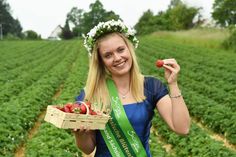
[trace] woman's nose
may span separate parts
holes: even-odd
[[[118,53],[114,53],[114,61],[120,60],[121,58],[121,57]]]

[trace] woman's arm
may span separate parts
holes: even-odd
[[[78,130],[74,130],[73,132],[75,136],[76,143],[79,149],[84,152],[84,153],[88,155],[89,154],[91,154],[94,150],[96,146],[96,139],[95,134],[97,133],[93,130],[87,130],[82,129]]]
[[[174,98],[170,98],[170,97],[171,96],[167,95],[160,99],[156,105],[158,110],[160,114],[166,122],[171,129],[176,132],[176,133],[185,135],[188,134],[190,126],[190,118],[189,113],[183,98],[182,96]],[[180,92],[178,86],[179,85],[174,85],[170,87],[170,91],[171,95],[176,96],[180,94]]]
[[[157,102],[156,106],[160,114],[167,123],[172,130],[179,134],[188,134],[190,126],[190,118],[188,110],[177,83],[177,77],[180,70],[180,66],[177,63],[175,59],[166,59],[163,66],[165,69],[165,77],[169,85],[170,95],[171,96],[167,95],[162,98]]]

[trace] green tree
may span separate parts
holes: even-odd
[[[165,18],[167,18],[169,22],[168,22],[170,31],[171,30],[178,30],[189,29],[193,27],[194,26],[193,21],[194,17],[199,13],[200,8],[191,7],[187,7],[185,4],[179,3],[177,5],[173,7],[168,9],[166,13]]]
[[[224,27],[227,26],[231,25],[235,25],[236,23],[236,0],[215,0],[214,4],[213,5],[213,9],[212,16],[214,20],[216,20],[217,23]]]
[[[180,0],[171,0],[170,5],[169,3],[168,9],[171,9],[177,6],[185,4]]]
[[[41,39],[41,36],[36,33],[36,32],[32,30],[28,30],[24,32],[25,38],[25,39],[30,40],[37,40]]]
[[[70,29],[68,20],[66,20],[65,25],[62,30],[62,34],[61,32],[60,37],[63,39],[69,40],[67,39],[72,39],[73,38],[73,34]]]
[[[113,11],[107,12],[103,7],[102,3],[98,0],[96,0],[95,3],[90,4],[89,9],[90,7],[90,11],[85,13],[84,12],[84,16],[81,22],[82,27],[83,29],[83,33],[85,33],[89,32],[89,30],[100,22],[104,22],[113,19],[117,20],[120,19],[118,14],[117,16]]]
[[[22,28],[20,23],[18,19],[14,19],[11,14],[10,7],[10,5],[4,0],[0,0],[0,24],[2,24],[3,35],[11,34],[15,36],[21,36]]]
[[[73,23],[75,27],[73,28],[73,32],[74,36],[81,36],[82,34],[86,34],[89,30],[100,22],[104,22],[112,19],[116,20],[120,19],[119,15],[117,15],[112,11],[106,11],[103,7],[102,3],[98,0],[96,0],[94,3],[90,4],[89,9],[91,9],[87,12],[84,12],[83,10],[76,8],[72,8],[72,9],[67,15],[67,19],[68,21]]]
[[[78,9],[77,7],[73,7],[69,13],[67,15],[67,20],[68,22],[73,24],[74,26],[78,26],[80,22],[80,21],[83,17],[84,10],[82,9]]]
[[[147,11],[143,13],[144,14],[140,17],[139,21],[134,27],[136,30],[138,35],[141,35],[148,34],[156,30],[156,22],[154,17],[155,17],[152,11],[151,10],[147,10]]]
[[[84,10],[82,9],[78,9],[77,7],[73,7],[69,13],[67,15],[67,21],[73,25],[74,27],[72,29],[73,36],[79,36],[79,35],[82,31],[81,27],[79,26],[81,22],[81,21],[83,18]]]
[[[167,11],[163,12],[164,11],[157,13],[159,14],[155,15],[149,10],[145,12],[144,13],[140,18],[138,22],[135,26],[136,30],[139,35],[151,33],[155,31],[162,30],[178,30],[189,29],[193,27],[194,26],[193,21],[193,20],[197,14],[198,16],[200,8],[191,7],[187,7],[181,0],[172,0],[169,6],[168,7]]]

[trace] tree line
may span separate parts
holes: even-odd
[[[185,4],[182,0],[171,0],[167,10],[159,12],[155,15],[151,10],[146,10],[135,25],[136,30],[138,35],[142,35],[151,33],[155,31],[162,30],[171,30],[173,31],[190,29],[198,26],[205,21],[200,13],[203,8],[190,7]],[[78,9],[77,7],[73,7],[67,15],[66,22],[64,29],[65,34],[70,34],[69,38],[75,37],[79,37],[88,32],[91,28],[99,23],[99,22],[108,20],[113,19],[117,20],[118,19],[122,20],[119,15],[112,11],[106,11],[103,7],[102,3],[98,0],[97,0],[89,6],[90,11],[86,12],[82,9]],[[215,0],[213,7],[212,17],[215,21],[218,26],[222,27],[228,27],[236,24],[236,0]],[[71,31],[69,28],[69,23],[72,27]]]
[[[139,19],[136,25],[134,26],[136,30],[138,35],[142,35],[154,32],[160,30],[178,30],[189,29],[194,27],[193,19],[198,15],[200,16],[199,9],[201,8],[189,7],[180,0],[172,0],[166,12],[159,12],[156,16],[151,10],[147,10]],[[106,11],[103,7],[102,3],[98,0],[96,0],[95,3],[90,4],[89,9],[88,13],[83,10],[76,7],[72,8],[70,12],[67,15],[66,23],[64,28],[65,28],[63,32],[66,34],[71,34],[69,37],[71,38],[74,36],[78,37],[83,35],[81,34],[86,34],[91,28],[99,23],[99,22],[108,20],[113,19],[117,20],[118,19],[122,20],[119,15],[116,14],[112,11]],[[71,23],[73,26],[71,33],[67,33],[71,31],[68,28],[68,23]],[[69,36],[63,36],[64,34],[61,35],[66,38]]]
[[[156,15],[150,10],[145,11],[138,21],[134,26],[136,30],[138,35],[143,35],[151,33],[160,30],[171,30],[173,31],[190,29],[199,25],[204,21],[200,12],[202,8],[190,7],[185,4],[182,0],[171,0],[167,10],[159,12]],[[123,21],[119,15],[112,11],[108,11],[104,9],[103,4],[98,0],[94,1],[96,2],[90,4],[89,11],[85,11],[74,6],[66,15],[66,20],[61,33],[60,37],[64,39],[71,39],[76,37],[80,37],[88,32],[91,28],[97,24],[102,21],[104,22],[112,19],[117,20],[119,19]],[[229,41],[225,42],[225,45],[229,46],[232,45],[236,45],[236,43],[232,42],[232,39],[236,38],[234,34],[235,34],[236,15],[236,0],[215,0],[213,6],[212,17],[220,27],[230,27],[231,29],[232,35]],[[28,37],[32,39],[39,39],[41,38],[37,33],[32,30],[29,30],[23,33],[22,32],[22,28],[19,20],[12,17],[10,7],[6,0],[0,0],[0,30],[2,28],[3,35],[5,36],[9,34],[20,38],[24,38]]]
[[[19,20],[14,18],[12,15],[10,6],[7,2],[6,0],[0,0],[0,35],[2,39],[2,35],[3,36],[9,39],[41,39],[41,36],[36,33],[36,32],[32,30],[28,30],[24,32],[22,32],[23,29]]]
[[[14,19],[11,14],[10,7],[10,5],[5,1],[7,0],[0,0],[0,26],[1,32],[2,34],[0,35],[6,36],[8,34],[12,34],[14,36],[21,36],[22,28],[22,27],[18,19]]]

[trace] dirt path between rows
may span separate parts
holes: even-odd
[[[203,125],[202,123],[198,122],[194,119],[192,117],[192,121],[198,126],[208,133],[211,138],[217,141],[223,142],[223,145],[229,149],[236,151],[236,145],[230,144],[226,138],[222,135],[220,135],[216,133],[215,133],[209,129],[204,126]]]
[[[24,157],[25,155],[26,142],[31,139],[32,139],[35,134],[36,134],[38,130],[41,125],[41,123],[43,120],[45,116],[46,112],[46,110],[44,111],[38,116],[37,120],[34,125],[29,131],[28,134],[27,139],[24,143],[19,146],[15,153],[15,157]],[[58,89],[57,91],[52,98],[52,99],[56,99],[60,95],[63,88],[63,84],[61,84]]]
[[[32,138],[37,132],[41,124],[41,122],[44,118],[46,113],[46,111],[44,111],[38,116],[38,120],[37,121],[31,130],[29,131],[27,139],[28,140],[32,139]],[[25,143],[23,144],[17,149],[15,153],[15,157],[24,157],[25,155],[25,150],[26,146]]]

